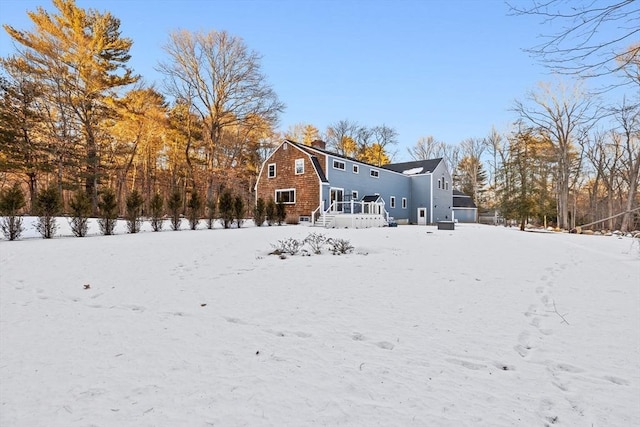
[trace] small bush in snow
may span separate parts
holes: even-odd
[[[88,218],[91,213],[91,201],[85,190],[77,190],[74,194],[69,203],[71,217],[69,221],[70,227],[73,233],[77,237],[85,237],[88,231]]]
[[[254,222],[257,227],[262,226],[263,222],[264,222],[266,205],[263,199],[262,198],[258,198],[253,212],[253,216]]]
[[[244,213],[245,209],[244,206],[244,202],[241,196],[235,196],[233,204],[233,209],[234,215],[237,225],[238,229],[239,227],[240,229],[243,222]]]
[[[325,235],[318,233],[311,233],[304,239],[304,243],[308,245],[311,249],[314,254],[321,254],[322,248],[324,247],[328,240]]]
[[[223,223],[223,227],[226,229],[230,228],[233,222],[234,218],[234,197],[230,191],[226,190],[221,194],[220,199],[218,203],[219,212]]]
[[[127,196],[126,201],[126,218],[127,228],[129,233],[136,233],[140,231],[142,222],[141,215],[141,209],[144,202],[141,194],[137,189],[133,189],[131,193]]]
[[[275,250],[270,253],[276,255],[281,255],[286,254],[295,255],[299,253],[303,246],[304,242],[293,238],[289,238],[287,239],[278,241],[277,245],[272,245]]]
[[[57,188],[53,185],[40,191],[37,196],[37,207],[38,219],[36,225],[36,229],[42,236],[44,238],[48,239],[54,236],[58,227],[56,219],[60,212],[62,205],[60,194]]]
[[[273,199],[271,198],[270,198],[266,205],[265,209],[265,213],[267,221],[268,226],[272,226],[276,221],[277,220],[276,213],[276,205]]]
[[[101,193],[101,197],[98,203],[98,207],[100,211],[100,218],[98,221],[101,232],[105,235],[110,235],[114,234],[114,230],[117,223],[117,204],[115,192],[110,188],[106,188]]]
[[[342,239],[337,239],[329,238],[327,241],[331,252],[335,255],[346,254],[352,252],[354,249],[348,240]]]
[[[202,200],[200,197],[198,192],[194,189],[188,201],[188,218],[191,231],[192,230],[196,230],[200,220],[200,216],[202,208]]]
[[[213,197],[209,197],[211,198],[207,199],[206,206],[206,220],[207,228],[211,230],[212,228],[213,230],[215,222],[216,206],[216,201]]]
[[[167,204],[170,212],[171,218],[171,228],[175,231],[179,231],[182,220],[180,216],[182,205],[182,197],[180,192],[177,189],[172,192],[170,196]]]
[[[162,230],[163,224],[163,209],[164,201],[162,197],[158,192],[152,198],[150,204],[150,221],[153,231],[156,232]]]
[[[26,205],[24,194],[20,186],[16,183],[13,187],[0,192],[0,214],[5,215],[0,221],[0,229],[7,240],[14,240],[19,239],[21,234],[24,229],[22,226],[22,219],[19,215],[20,210]]]
[[[281,225],[285,222],[287,214],[286,213],[286,207],[284,203],[279,201],[276,205],[276,219],[277,223],[279,226]]]

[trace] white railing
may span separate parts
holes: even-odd
[[[341,202],[333,201],[327,209],[323,209],[323,205],[318,206],[311,214],[311,224],[315,225],[318,223],[325,227],[331,227],[339,223],[340,226],[348,226],[362,228],[376,226],[383,226],[389,224],[390,216],[383,203],[356,201]],[[343,218],[341,214],[345,214]]]

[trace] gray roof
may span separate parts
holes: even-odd
[[[438,165],[442,160],[442,158],[438,158],[434,159],[431,159],[389,164],[381,166],[382,168],[390,170],[401,173],[405,171],[416,170],[422,167],[421,173],[428,173],[433,172]]]
[[[362,198],[362,201],[368,203],[372,202],[376,202],[380,199],[380,195],[367,195]]]
[[[457,190],[453,190],[453,207],[476,208],[477,207],[471,197]]]
[[[379,166],[364,162],[351,157],[346,156],[320,148],[306,145],[291,140],[287,140],[289,143],[294,144],[299,148],[307,152],[313,156],[314,152],[318,152],[336,157],[342,158],[362,164],[378,168],[378,167],[400,173],[414,169],[422,168],[421,172],[415,172],[411,174],[422,173],[429,173],[433,171],[443,159],[441,158],[432,159],[390,164]],[[327,182],[325,176],[321,176],[322,182]]]

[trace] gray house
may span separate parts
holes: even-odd
[[[285,203],[288,217],[293,217],[301,221],[313,220],[319,216],[329,214],[334,218],[350,215],[377,214],[384,216],[384,223],[392,218],[399,223],[426,224],[453,220],[453,199],[451,176],[442,158],[390,164],[379,167],[327,151],[322,141],[315,141],[310,147],[285,139],[265,161],[260,171],[256,185],[256,198]]]

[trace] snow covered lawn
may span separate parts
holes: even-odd
[[[402,426],[628,426],[640,423],[640,247],[630,238],[525,232],[499,227],[459,224],[453,232],[418,225],[376,229],[326,229],[295,226],[185,231],[77,238],[29,239],[14,242],[0,241],[0,425],[5,426]],[[279,256],[267,255],[279,240],[306,237],[311,231],[349,240],[356,250],[348,255]]]

